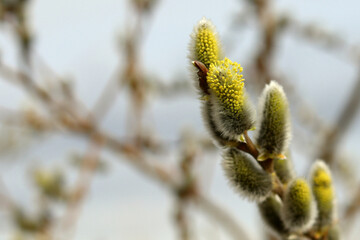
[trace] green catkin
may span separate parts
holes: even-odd
[[[43,231],[48,225],[50,220],[50,216],[47,211],[40,214],[37,216],[30,216],[20,209],[14,209],[13,216],[13,221],[17,228],[23,232],[30,233],[35,233],[41,231]]]
[[[264,221],[270,228],[273,232],[280,236],[288,233],[288,231],[285,226],[281,218],[281,210],[283,206],[282,202],[281,201],[277,195],[271,194],[270,196],[266,198],[263,202],[259,203],[258,206],[260,213]]]
[[[48,171],[43,169],[39,169],[34,172],[34,181],[37,186],[42,193],[46,196],[50,198],[57,199],[62,199],[64,196],[64,179],[62,174],[58,171]]]
[[[284,200],[283,215],[283,220],[286,225],[290,230],[299,231],[304,231],[308,229],[313,225],[316,213],[315,205],[313,201],[313,197],[309,186],[305,179],[297,178],[290,183],[285,193]]]
[[[258,128],[258,133],[256,138],[258,146],[259,146],[261,155],[266,155],[273,158],[284,153],[287,148],[290,137],[290,128],[289,115],[288,102],[285,94],[282,87],[275,81],[271,81],[265,88],[260,99],[260,108],[261,120],[259,121],[260,125]]]
[[[272,182],[271,175],[263,170],[252,156],[248,154],[234,148],[226,150],[225,154],[223,156],[223,160],[222,165],[226,176],[230,183],[234,188],[242,196],[250,200],[257,201],[261,201],[265,199],[270,193],[272,188]]]
[[[291,161],[292,160],[287,157],[286,159],[275,158],[274,161],[274,170],[279,179],[283,184],[287,184],[293,179],[295,174],[294,175],[293,166]]]
[[[310,174],[310,182],[312,190],[318,210],[318,214],[316,220],[316,227],[321,228],[331,224],[333,220],[334,206],[334,189],[332,183],[332,179],[330,171],[326,164],[322,160],[317,160],[313,165]]]
[[[211,64],[207,76],[207,81],[209,88],[210,96],[209,100],[212,104],[212,114],[214,122],[217,127],[222,133],[223,137],[235,140],[239,140],[240,136],[247,130],[251,129],[254,125],[255,121],[255,112],[252,105],[249,100],[245,91],[243,75],[241,75],[242,67],[237,63],[225,58],[224,60],[215,62]]]

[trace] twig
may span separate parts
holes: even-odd
[[[5,184],[0,175],[0,189],[2,189],[2,191],[0,193],[0,206],[3,205],[5,209],[10,210],[14,209],[15,205],[15,204],[11,197],[10,196],[9,191],[7,189]]]
[[[247,131],[244,132],[244,137],[249,150],[256,160],[259,154],[259,151],[257,149],[255,145],[252,141],[250,137],[248,135]]]
[[[105,87],[101,93],[94,106],[92,112],[94,117],[97,122],[99,122],[103,119],[110,108],[113,104],[112,104],[116,99],[118,91],[119,83],[119,81],[117,77],[115,77],[119,74],[116,72],[114,77],[111,77],[108,81]]]
[[[344,227],[349,227],[349,222],[351,222],[356,215],[360,210],[360,184],[359,184],[353,198],[346,207],[344,211],[343,217],[340,219],[344,219],[346,222],[346,224],[344,224]]]
[[[89,190],[91,183],[92,178],[97,166],[99,159],[99,155],[101,148],[102,143],[98,139],[94,138],[90,144],[88,151],[84,157],[83,165],[77,183],[73,192],[69,197],[70,197],[66,213],[64,215],[63,221],[61,227],[61,233],[69,234],[64,238],[68,240],[74,238],[72,237],[75,227],[76,221],[79,215],[79,212],[85,197]]]
[[[179,234],[180,240],[188,240],[190,239],[190,235],[188,218],[186,208],[186,201],[182,200],[183,199],[178,199],[175,209],[175,221],[178,227]]]

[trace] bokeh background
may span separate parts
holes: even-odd
[[[339,222],[343,227],[344,239],[357,239],[360,233],[360,183],[358,174],[360,159],[359,69],[360,18],[358,1],[302,1],[230,0],[226,1],[116,0],[65,0],[61,1],[39,0],[1,0],[0,45],[0,239],[77,239],[81,240],[114,239],[249,239],[244,236],[234,238],[234,232],[245,231],[251,239],[270,239],[260,219],[256,205],[241,198],[228,186],[220,166],[221,154],[212,144],[202,124],[200,106],[189,70],[188,45],[193,27],[204,16],[210,19],[217,28],[227,57],[241,63],[252,99],[256,102],[261,90],[269,79],[276,79],[284,86],[291,103],[293,141],[291,145],[292,159],[297,173],[305,177],[312,161],[319,157],[326,158],[333,170],[336,184]],[[66,198],[44,193],[42,184],[60,174],[59,191],[65,191]],[[21,215],[35,221],[45,214],[44,226],[25,229]],[[194,180],[195,190],[187,185],[188,175]]]

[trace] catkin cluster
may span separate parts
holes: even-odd
[[[213,139],[223,150],[223,157],[222,164],[225,175],[233,189],[241,196],[257,203],[260,214],[270,230],[281,239],[300,239],[304,237],[311,239],[340,239],[334,216],[334,203],[335,195],[330,171],[324,162],[319,160],[314,163],[310,172],[308,179],[296,176],[289,155],[290,127],[290,120],[289,105],[284,91],[281,85],[274,80],[266,85],[259,99],[257,115],[255,109],[248,96],[245,87],[247,83],[242,74],[243,69],[240,64],[224,57],[219,37],[213,24],[203,17],[195,27],[191,35],[190,51],[189,57],[193,65],[194,82],[199,92],[204,123]],[[255,142],[253,142],[247,133],[254,130]]]

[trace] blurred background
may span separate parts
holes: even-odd
[[[358,239],[360,232],[360,165],[360,64],[360,29],[356,26],[360,22],[359,1],[310,1],[230,0],[226,1],[116,0],[91,1],[85,0],[0,0],[0,239],[63,239],[67,240],[144,239],[274,239],[261,222],[256,205],[241,198],[228,186],[220,165],[221,153],[213,144],[202,123],[199,103],[189,69],[188,46],[194,25],[204,16],[210,19],[217,28],[227,57],[243,65],[246,85],[255,103],[265,84],[274,78],[283,85],[290,101],[292,118],[292,132],[291,155],[297,175],[306,177],[310,164],[319,157],[328,162],[333,172],[337,194],[337,214],[344,239]]]

